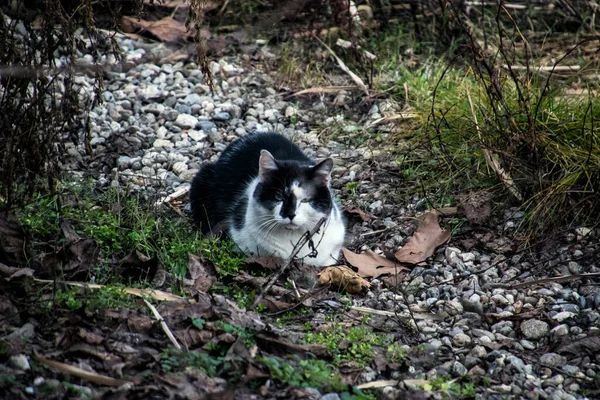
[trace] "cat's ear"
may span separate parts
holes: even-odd
[[[329,184],[331,178],[331,174],[333,167],[333,158],[328,158],[311,168],[313,168],[315,179],[325,184]]]
[[[262,181],[269,173],[278,169],[278,166],[274,158],[270,152],[266,150],[261,150],[259,162],[259,176]]]

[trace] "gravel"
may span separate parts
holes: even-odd
[[[382,140],[379,149],[369,145],[342,145],[333,141],[322,143],[318,131],[309,129],[319,123],[342,127],[342,137],[381,117],[381,113],[402,108],[386,100],[375,102],[364,114],[348,120],[326,101],[287,102],[274,87],[272,77],[231,56],[211,63],[217,86],[216,94],[211,94],[196,63],[181,63],[157,65],[142,61],[152,45],[117,36],[128,60],[138,65],[126,71],[107,73],[102,104],[90,111],[92,155],[87,154],[84,146],[67,143],[67,150],[73,157],[73,163],[65,168],[76,171],[79,160],[85,160],[98,171],[98,184],[109,184],[120,170],[117,183],[139,192],[166,195],[181,187],[186,187],[203,163],[215,161],[223,149],[236,138],[255,131],[274,130],[292,138],[310,155],[322,157],[332,155],[336,161],[333,184],[342,200],[370,213],[371,220],[349,226],[349,236],[354,249],[394,250],[408,241],[415,230],[414,219],[428,204],[419,194],[398,205],[397,187],[406,182],[384,171],[398,171],[394,157],[390,157],[386,141],[393,127],[383,124],[379,127]],[[600,321],[600,289],[597,285],[549,282],[516,288],[515,283],[528,282],[546,276],[580,274],[600,271],[593,255],[598,249],[599,229],[583,227],[574,229],[563,244],[547,247],[534,254],[516,252],[509,237],[524,216],[519,210],[509,208],[493,233],[473,229],[466,235],[481,245],[470,248],[458,239],[439,249],[427,267],[414,267],[402,293],[375,280],[372,292],[364,297],[355,296],[352,301],[357,305],[404,314],[409,305],[440,317],[416,321],[419,328],[414,340],[434,362],[415,363],[402,379],[447,375],[455,377],[484,377],[492,383],[483,389],[481,397],[544,399],[584,399],[582,387],[589,386],[599,373],[600,353],[579,351],[598,333]],[[10,360],[16,368],[26,368],[25,359]],[[368,380],[379,380],[374,371],[369,371]],[[352,192],[349,187],[351,182],[356,184]]]

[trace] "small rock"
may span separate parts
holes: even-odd
[[[457,361],[455,361],[452,367],[452,373],[454,376],[461,377],[467,375],[468,371],[466,367],[461,363]]]
[[[174,143],[168,140],[160,139],[156,139],[153,144],[153,147],[156,148],[172,148],[174,147]]]
[[[556,368],[561,367],[566,364],[567,360],[566,357],[560,355],[556,353],[546,353],[540,357],[540,363],[547,366],[552,368]]]
[[[228,121],[231,117],[231,115],[227,112],[218,112],[220,113],[215,113],[212,118],[217,121]]]
[[[552,335],[556,337],[565,336],[569,334],[569,327],[566,325],[564,323],[553,328],[550,332]]]
[[[198,94],[194,93],[188,95],[181,101],[184,103],[191,106],[191,105],[200,104],[202,103],[202,99]]]
[[[563,312],[559,312],[551,318],[559,322],[562,322],[570,318],[572,318],[576,315],[572,312],[564,311]]]
[[[119,156],[117,160],[117,167],[121,170],[128,169],[131,164],[131,158],[128,156]]]
[[[452,344],[457,347],[463,347],[469,345],[471,342],[471,337],[463,333],[459,333],[452,338]]]
[[[15,369],[22,371],[25,371],[30,369],[30,365],[28,359],[25,355],[21,354],[17,354],[19,355],[14,355],[9,358],[9,365]]]
[[[186,162],[178,162],[172,165],[172,171],[178,175],[180,175],[180,174],[188,169]]]
[[[207,134],[202,131],[193,130],[189,130],[188,132],[188,136],[193,140],[197,142],[202,141],[207,137]]]
[[[174,124],[183,129],[190,129],[195,127],[198,122],[197,118],[191,115],[187,114],[179,114],[176,119],[175,118]]]
[[[196,129],[200,129],[205,132],[208,133],[209,133],[214,129],[216,129],[216,125],[213,122],[205,120],[200,120],[197,122]]]
[[[539,339],[547,336],[549,332],[549,326],[546,322],[535,319],[531,319],[522,322],[520,326],[522,332],[527,339]]]

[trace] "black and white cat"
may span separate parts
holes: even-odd
[[[314,228],[321,218],[326,217],[327,221],[311,239],[318,254],[310,258],[311,249],[307,243],[297,255],[306,263],[318,266],[332,265],[336,263],[344,241],[345,227],[340,210],[334,199],[329,184],[334,161],[329,157],[317,164],[300,150],[297,146],[280,134],[270,133],[256,133],[244,137],[229,145],[223,152],[217,162],[203,166],[192,182],[190,196],[193,219],[200,226],[203,233],[224,231],[245,254],[287,258],[302,235]]]

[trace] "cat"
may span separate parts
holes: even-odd
[[[337,264],[345,235],[345,226],[341,211],[334,199],[330,184],[333,161],[330,157],[317,163],[302,152],[299,147],[278,133],[255,133],[243,137],[230,144],[223,152],[217,162],[204,165],[193,179],[190,191],[190,200],[193,219],[204,234],[224,232],[247,255],[274,256],[285,259],[289,257],[295,245],[306,232],[312,230],[323,217],[328,218],[312,239],[316,255],[308,242],[298,253],[298,257],[308,264],[322,266]]]

